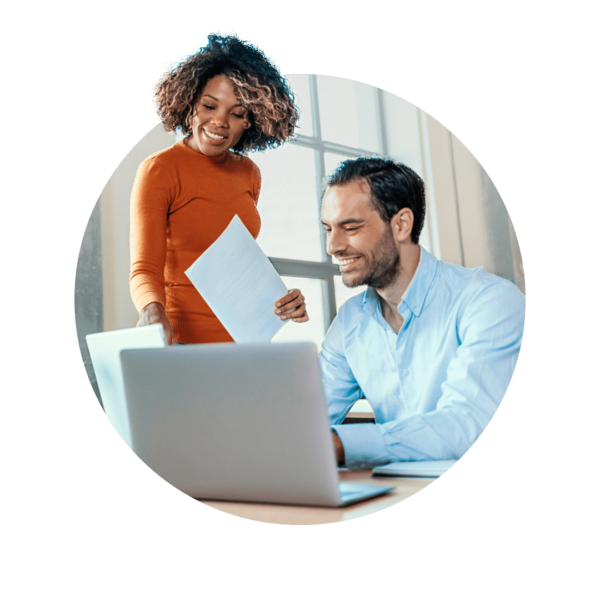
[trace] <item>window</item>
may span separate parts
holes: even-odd
[[[352,289],[344,287],[337,267],[326,253],[326,239],[320,223],[319,205],[324,179],[340,162],[349,158],[377,153],[405,162],[423,176],[421,114],[412,104],[369,85],[341,78],[317,75],[292,75],[287,77],[295,94],[300,116],[296,137],[279,150],[250,155],[262,171],[262,188],[259,204],[262,222],[258,243],[273,263],[287,286],[301,289],[306,298],[310,321],[303,324],[287,323],[272,341],[312,341],[320,348],[325,332],[341,305],[352,296],[362,293],[364,286]],[[423,244],[429,246],[429,234],[424,231]]]

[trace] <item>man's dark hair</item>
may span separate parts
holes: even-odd
[[[384,157],[360,157],[343,161],[327,179],[327,186],[344,185],[357,180],[364,180],[370,188],[372,205],[379,213],[384,222],[389,223],[394,215],[404,208],[408,208],[413,212],[414,221],[411,233],[411,241],[417,245],[424,224],[426,204],[425,199],[425,188],[423,180],[410,168],[403,164]]]

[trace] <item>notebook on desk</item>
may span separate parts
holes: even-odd
[[[396,462],[383,465],[374,468],[372,472],[373,476],[400,477],[439,477],[458,461],[454,460],[437,460],[435,461],[422,461]]]
[[[207,344],[157,349],[122,350],[121,354],[132,448],[145,463],[168,482],[193,497],[201,499],[338,507],[383,494],[394,488],[379,485],[339,484],[316,347],[309,343]]]

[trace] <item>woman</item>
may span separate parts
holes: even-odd
[[[261,182],[259,169],[244,153],[278,147],[293,134],[298,116],[292,93],[278,71],[257,48],[232,36],[209,35],[208,44],[165,76],[156,87],[158,113],[167,132],[181,129],[187,136],[180,142],[147,158],[138,169],[131,197],[131,266],[130,289],[133,301],[140,314],[139,326],[160,323],[164,326],[168,342],[189,343],[234,341],[183,272],[216,240],[236,213],[256,239],[260,229],[260,218],[256,208]],[[281,320],[308,321],[303,294],[298,290],[292,290],[276,302],[275,311]]]

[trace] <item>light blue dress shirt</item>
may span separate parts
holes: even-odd
[[[483,268],[469,269],[441,262],[422,248],[419,266],[398,308],[404,322],[397,335],[383,317],[379,297],[373,288],[345,302],[331,326],[323,343],[320,359],[330,420],[343,443],[347,468],[364,468],[396,461],[431,460],[459,458],[474,442],[489,422],[505,393],[514,370],[520,348],[524,325],[525,297],[512,282],[486,272]],[[339,425],[355,401],[365,396],[373,408],[376,423]]]

